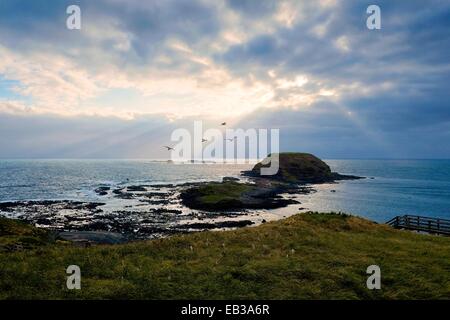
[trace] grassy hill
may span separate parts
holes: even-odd
[[[360,218],[342,215],[309,213],[296,215],[286,219],[254,227],[222,232],[206,232],[175,236],[159,240],[130,243],[122,245],[102,245],[83,248],[55,239],[51,234],[12,220],[0,219],[0,298],[43,299],[91,299],[95,298],[132,299],[321,299],[425,299],[450,297],[450,238],[416,234],[411,232],[399,231]],[[380,265],[382,274],[382,290],[368,290],[366,286],[366,267],[373,264]],[[82,275],[81,290],[66,290],[66,267],[72,264],[80,266]]]

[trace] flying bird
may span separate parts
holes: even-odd
[[[166,148],[167,148],[168,151],[173,150],[174,150],[174,148],[167,146],[162,146]]]
[[[202,138],[202,142],[207,142],[209,140]]]
[[[226,122],[221,123],[222,126],[225,126],[226,124]]]

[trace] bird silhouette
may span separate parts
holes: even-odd
[[[169,146],[162,146],[166,148],[167,148],[168,151],[173,150],[175,149]]]
[[[222,126],[225,126],[226,124],[226,122],[221,123]]]
[[[209,140],[202,138],[202,142],[207,142]]]

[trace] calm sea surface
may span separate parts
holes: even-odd
[[[383,222],[396,215],[403,214],[415,214],[445,218],[450,218],[450,160],[325,160],[335,172],[364,176],[368,179],[315,186],[318,191],[312,194],[299,196],[300,206],[310,210],[325,211],[342,211],[366,217],[372,220]],[[123,185],[181,183],[186,182],[218,180],[225,176],[238,176],[240,171],[250,169],[250,165],[182,165],[140,160],[0,160],[0,201],[49,199],[100,200],[93,190],[101,185],[119,186]]]

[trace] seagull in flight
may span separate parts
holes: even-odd
[[[207,142],[209,140],[202,138],[202,142]]]
[[[168,151],[173,150],[175,149],[169,146],[162,146],[166,148],[167,148]]]
[[[226,124],[226,122],[221,123],[222,126],[225,126]]]

